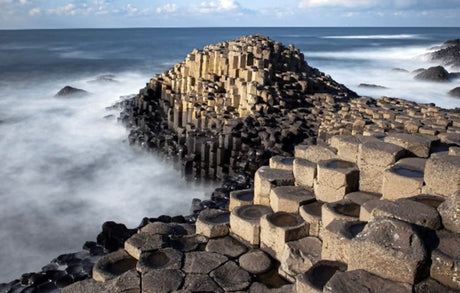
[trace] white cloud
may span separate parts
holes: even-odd
[[[131,4],[127,4],[122,10],[125,14],[129,16],[146,15],[150,13],[150,9],[148,8],[144,9],[140,9],[136,7]]]
[[[430,0],[391,0],[387,1],[375,0],[300,0],[298,6],[300,8],[330,7],[360,8],[379,7],[389,7],[396,8],[400,9],[409,7],[426,2],[430,2]]]
[[[75,6],[73,3],[69,3],[69,4],[55,8],[51,9],[48,9],[47,12],[48,14],[62,16],[73,16],[77,14],[77,11]]]
[[[23,5],[28,4],[28,1],[26,0],[19,0],[20,4]]]
[[[29,11],[29,15],[31,16],[40,15],[41,13],[41,9],[36,7],[37,8],[34,8],[30,10]]]
[[[233,0],[218,0],[217,2],[215,1],[204,1],[200,3],[199,7],[195,9],[198,12],[202,14],[206,14],[218,12],[224,12],[236,10],[240,10],[241,6],[237,1]]]
[[[168,3],[160,7],[158,7],[157,6],[156,11],[158,14],[165,13],[172,13],[177,11],[177,5],[174,3]]]

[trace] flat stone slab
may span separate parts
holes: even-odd
[[[235,258],[238,257],[247,251],[247,247],[237,240],[230,236],[226,236],[222,238],[210,239],[205,249],[208,252],[213,252],[223,254],[231,258]]]
[[[125,241],[124,246],[125,250],[134,258],[139,259],[142,252],[150,251],[162,248],[167,245],[166,239],[167,238],[163,235],[142,232],[133,235],[129,239]]]
[[[165,235],[192,235],[196,233],[195,228],[193,225],[187,224],[169,223],[159,222],[160,221],[156,222],[150,223],[145,226],[141,228],[139,232],[143,232],[147,233]]]
[[[365,163],[376,166],[385,167],[389,166],[393,164],[403,156],[405,152],[404,148],[396,145],[384,142],[378,141],[372,141],[361,144],[359,150],[359,156],[358,165]]]
[[[263,284],[262,283],[254,282],[249,289],[248,293],[294,293],[294,285],[290,284],[281,286],[282,287],[276,288],[269,288]]]
[[[193,235],[191,236],[186,236],[178,238],[179,239],[170,240],[170,246],[175,249],[185,252],[195,251],[200,245],[205,244],[208,242],[208,238],[204,236],[200,235]]]
[[[179,251],[172,248],[165,248],[158,250],[147,252],[142,253],[139,260],[137,264],[137,270],[141,273],[145,273],[151,270],[158,269],[168,269],[172,270],[177,269],[181,269],[182,265],[182,261],[183,253]]]
[[[274,212],[282,211],[292,213],[298,213],[299,206],[316,201],[316,198],[313,190],[307,189],[303,187],[297,186],[280,186],[282,187],[277,187],[271,190],[270,195],[270,205]]]
[[[458,293],[459,291],[447,287],[441,284],[435,280],[431,278],[429,278],[419,283],[414,286],[414,292],[417,293]]]
[[[323,290],[324,293],[360,293],[364,292],[373,293],[412,293],[412,287],[408,284],[400,283],[381,278],[363,270],[353,270],[355,271],[338,272],[328,281]]]
[[[232,261],[228,261],[228,262],[211,272],[210,275],[217,284],[226,291],[232,291],[243,290],[249,287],[251,283],[251,277],[248,272],[239,267],[236,263]]]
[[[239,263],[242,268],[247,271],[251,273],[256,275],[264,273],[271,269],[273,265],[271,258],[264,252],[258,249],[254,249],[246,253],[239,258]]]
[[[184,272],[191,274],[207,274],[213,270],[227,261],[228,259],[227,257],[221,254],[203,251],[198,251],[194,252],[190,252],[185,254],[185,259],[183,269]]]
[[[438,207],[437,209],[442,219],[442,223],[447,230],[457,233],[460,233],[460,192],[456,192],[456,193],[449,197],[442,203]]]
[[[213,279],[206,274],[188,274],[185,278],[183,286],[183,292],[214,292],[218,293],[220,292],[224,292],[224,290],[217,285]]]
[[[124,273],[133,269],[136,267],[137,260],[131,256],[125,251],[125,250],[121,249],[119,250],[103,256],[95,263],[92,274],[94,280],[101,282],[105,282],[118,277]]]
[[[317,163],[322,160],[326,160],[336,158],[337,154],[337,150],[333,148],[328,146],[316,145],[296,145],[295,148],[295,158],[304,159],[314,163]]]
[[[141,288],[141,282],[139,274],[134,269],[126,272],[115,278],[103,283],[98,282],[92,279],[87,279],[82,281],[76,282],[68,286],[61,289],[61,292],[66,293],[128,293],[140,292]],[[47,290],[42,292],[48,292]]]
[[[413,284],[427,276],[426,275],[427,270],[426,263],[426,251],[422,240],[414,229],[410,224],[397,220],[386,218],[381,218],[368,223],[362,232],[352,239],[348,267],[349,270],[356,270],[363,269],[380,277],[398,282]]]
[[[445,231],[439,231],[437,235],[439,239],[439,244],[435,250],[433,251],[431,256],[432,262],[430,274],[432,278],[447,286],[460,291],[460,273],[458,269],[460,266],[460,234],[452,233]]]
[[[441,229],[441,220],[439,214],[434,208],[418,202],[406,199],[401,199],[394,202],[386,200],[381,200],[380,204],[372,210],[371,216],[371,220],[375,218],[392,218],[434,230]]]
[[[428,135],[415,133],[411,134],[403,133],[391,133],[386,136],[384,140],[386,142],[394,144],[402,147],[408,151],[413,155],[418,157],[425,158],[429,157],[431,147],[434,142],[439,141],[439,137]]]
[[[179,270],[152,270],[147,273],[142,275],[142,293],[167,293],[179,289],[182,284],[184,280],[184,273]]]
[[[362,205],[366,202],[371,200],[380,199],[381,195],[379,194],[364,192],[359,191],[355,192],[349,193],[345,195],[344,199],[347,199],[361,206]]]

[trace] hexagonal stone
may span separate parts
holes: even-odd
[[[179,288],[184,280],[184,273],[179,270],[153,270],[146,273],[142,275],[142,293],[167,293],[179,289]]]
[[[332,148],[328,146],[316,145],[295,145],[295,158],[304,159],[314,163],[317,163],[322,160],[327,160],[331,159],[336,158],[336,153],[337,153],[336,149]]]
[[[354,192],[346,194],[344,198],[345,199],[351,200],[353,202],[361,206],[368,201],[378,199],[376,200],[380,199],[381,195],[379,194],[357,191],[358,192]]]
[[[276,288],[269,288],[265,285],[261,283],[255,282],[254,282],[249,289],[248,293],[294,293],[294,286],[291,284],[284,285],[280,287]]]
[[[395,163],[407,153],[402,147],[392,144],[379,141],[371,141],[361,144],[359,147],[359,153],[358,164],[360,175],[359,187],[361,191],[381,193],[383,174],[384,170]]]
[[[384,141],[390,143],[400,146],[407,150],[411,154],[423,158],[428,158],[430,153],[431,147],[434,142],[439,141],[438,137],[429,135],[414,133],[415,134],[399,133],[392,133],[385,137]]]
[[[243,290],[249,287],[251,283],[251,278],[248,272],[240,268],[236,263],[232,261],[228,261],[228,262],[211,272],[210,275],[217,284],[226,291],[232,291]]]
[[[230,192],[230,196],[229,209],[230,213],[235,207],[246,205],[251,205],[253,204],[254,196],[254,190],[252,189],[244,189],[246,190],[242,190],[234,191]]]
[[[314,237],[307,237],[294,241],[286,242],[284,250],[281,256],[281,270],[288,275],[293,282],[295,276],[308,270],[317,262],[321,259],[322,242],[318,238]]]
[[[88,279],[81,281],[76,282],[68,286],[61,289],[61,292],[68,293],[87,293],[91,292],[106,293],[117,293],[128,292],[132,293],[136,292],[140,292],[141,284],[140,277],[136,270],[132,269],[104,283],[97,282],[92,279]],[[52,292],[46,290],[42,291],[38,288],[37,292]]]
[[[263,215],[270,213],[272,213],[272,209],[268,206],[262,205],[249,205],[235,208],[231,213],[230,218],[230,224],[232,233],[238,237],[252,245],[259,245],[260,239],[260,220]]]
[[[445,231],[439,231],[437,235],[439,239],[439,244],[435,250],[433,251],[431,256],[432,262],[430,273],[432,278],[447,286],[457,290],[460,290],[460,273],[458,269],[460,266],[460,234],[452,233]]]
[[[354,237],[364,229],[365,223],[358,221],[338,220],[334,220],[327,226],[322,230],[321,238],[322,240],[322,248],[321,255],[322,259],[328,260],[339,261],[345,263],[349,263],[349,258],[351,242]]]
[[[167,239],[165,235],[154,234],[150,233],[141,232],[136,234],[135,234],[125,241],[124,246],[125,250],[134,258],[139,259],[142,252],[150,251],[162,248],[167,245]]]
[[[206,209],[201,211],[196,222],[196,233],[205,236],[209,238],[213,238],[220,237],[227,235],[229,231],[229,220],[230,212],[216,209]]]
[[[212,279],[211,277],[210,277],[206,274],[187,274],[184,281],[183,287],[183,291],[188,293],[189,292],[224,292],[224,290],[217,285]]]
[[[445,201],[445,198],[438,196],[425,194],[421,194],[408,198],[408,199],[427,205],[436,209],[440,206],[439,205]]]
[[[406,199],[401,199],[394,202],[385,200],[381,200],[380,204],[372,210],[371,216],[371,220],[377,218],[394,218],[409,223],[435,230],[441,228],[441,220],[439,214],[434,208],[421,203]]]
[[[260,244],[261,248],[275,258],[279,259],[284,248],[285,242],[296,240],[307,236],[309,228],[307,223],[298,215],[284,212],[276,212],[278,213],[269,214],[262,216],[260,223]]]
[[[197,251],[195,252],[190,252],[185,254],[185,259],[183,269],[183,271],[187,273],[198,274],[206,274],[210,272],[214,269],[221,265],[229,259],[221,254],[202,251]]]
[[[142,253],[139,260],[137,264],[137,270],[141,273],[145,273],[151,270],[156,269],[170,269],[172,270],[177,269],[181,269],[182,265],[182,261],[183,253],[177,250],[170,248],[163,248],[165,249],[154,250],[156,251],[144,252]]]
[[[258,249],[254,249],[241,256],[239,259],[239,263],[242,268],[250,273],[258,275],[266,272],[272,268],[272,261],[270,257],[264,252]]]
[[[299,214],[304,220],[306,222],[309,224],[309,235],[317,237],[319,237],[321,231],[323,226],[322,223],[322,207],[323,203],[319,202],[315,202],[304,205],[302,205],[299,209]]]
[[[263,166],[256,171],[254,178],[254,203],[269,206],[269,197],[271,189],[278,186],[287,186],[294,185],[295,179],[292,171],[287,170],[273,169],[267,166]]]
[[[292,213],[297,213],[300,206],[309,203],[316,201],[315,195],[313,191],[297,186],[283,186],[281,187],[277,187],[271,190],[270,195],[270,205],[274,212],[282,211]]]
[[[338,272],[343,272],[347,270],[347,265],[341,262],[333,261],[321,260],[312,266],[306,273],[300,274],[296,277],[295,288],[295,292],[301,292],[322,293],[324,287],[329,280]]]
[[[360,293],[364,292],[373,293],[412,293],[412,285],[391,281],[377,276],[363,270],[352,270],[354,271],[341,272],[337,272],[327,283],[324,287],[323,293]]]
[[[232,258],[236,258],[247,251],[247,247],[232,237],[228,236],[222,237],[224,238],[211,239],[206,246],[206,251],[220,253]]]
[[[337,157],[343,160],[352,162],[357,163],[359,147],[360,141],[358,137],[350,135],[337,135],[330,138],[330,146],[337,149]]]
[[[103,256],[95,263],[92,274],[94,280],[101,282],[105,282],[118,277],[124,273],[133,269],[136,267],[137,260],[131,256],[125,251],[125,250],[121,249],[119,250]]]
[[[424,175],[424,179],[426,186],[427,191],[430,193],[447,197],[451,195],[460,190],[460,156],[450,156],[447,154],[439,154],[431,157],[427,162]]]
[[[318,164],[318,169],[317,178],[314,184],[315,193],[318,200],[325,202],[333,202],[344,198],[345,194],[358,190],[359,180],[359,171],[354,163],[336,159],[332,159],[325,161],[320,161]]]
[[[317,172],[317,164],[303,159],[296,158],[293,163],[293,172],[295,180],[295,185],[305,187],[313,187],[314,183],[314,179],[316,178]]]
[[[426,159],[418,158],[405,158],[400,160],[394,165],[384,171],[382,183],[382,198],[385,199],[394,200],[411,197],[422,193],[422,188],[424,184],[424,172]]]
[[[425,247],[422,240],[414,229],[410,224],[395,219],[382,218],[368,223],[362,232],[352,239],[349,260],[349,270],[355,270],[362,269],[381,277],[398,282],[413,284],[425,277],[427,272],[427,263]]]
[[[352,201],[347,199],[343,199],[335,202],[327,203],[323,204],[321,213],[322,217],[322,223],[324,227],[325,227],[335,220],[355,221],[359,220],[360,209],[360,205],[359,205]]]
[[[273,169],[279,169],[292,171],[293,169],[293,164],[294,158],[292,157],[276,156],[274,156],[269,159],[269,167]]]
[[[442,223],[447,230],[457,233],[460,233],[460,192],[456,192],[456,193],[449,197],[442,203],[441,203],[437,209],[442,219]]]

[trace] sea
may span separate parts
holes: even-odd
[[[95,240],[103,222],[110,220],[124,223],[131,228],[136,227],[143,217],[156,217],[162,214],[188,214],[192,198],[206,199],[216,185],[186,181],[172,163],[159,156],[129,145],[127,141],[128,131],[117,120],[118,110],[107,108],[129,95],[135,94],[156,74],[164,72],[194,49],[213,43],[237,38],[243,35],[262,34],[287,45],[291,43],[302,51],[309,65],[317,68],[361,95],[373,97],[387,96],[402,98],[423,103],[432,103],[445,108],[460,107],[460,99],[449,97],[446,92],[460,85],[459,79],[449,83],[420,82],[413,79],[412,70],[438,65],[430,61],[426,54],[447,40],[460,38],[460,28],[345,28],[284,27],[280,28],[171,28],[36,30],[0,30],[0,283],[11,281],[26,272],[36,271],[61,253],[80,251],[85,241]],[[55,94],[66,85],[86,90],[91,94],[80,98],[56,98]],[[361,83],[374,84],[387,89],[360,88]],[[460,69],[446,68],[452,72]]]

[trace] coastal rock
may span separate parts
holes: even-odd
[[[183,271],[190,274],[207,274],[228,260],[228,258],[223,255],[216,253],[199,251],[195,252],[190,252],[185,254],[185,258],[184,262]]]
[[[210,239],[206,246],[206,252],[213,252],[223,254],[231,258],[235,258],[241,255],[247,251],[247,248],[237,240],[230,236],[226,236],[222,238]]]
[[[439,243],[435,250],[432,253],[431,257],[432,263],[430,273],[431,277],[441,283],[453,289],[460,290],[460,284],[458,267],[460,266],[460,253],[459,249],[460,243],[460,234],[452,233],[445,231],[439,231],[437,235],[439,239]]]
[[[184,280],[184,274],[179,270],[152,270],[142,276],[142,293],[167,293],[179,289],[179,288]]]
[[[460,192],[456,192],[456,193],[449,197],[442,203],[438,206],[438,211],[442,219],[442,223],[446,229],[455,233],[460,233]]]
[[[221,287],[227,292],[232,291],[244,290],[244,289],[248,288],[251,283],[251,278],[248,272],[239,267],[236,263],[232,261],[228,261],[228,262],[211,272],[210,275],[217,284]]]
[[[54,96],[57,97],[82,97],[88,94],[88,92],[84,90],[76,88],[69,86],[65,86],[65,87],[58,91],[58,93]]]
[[[373,84],[362,83],[357,86],[361,88],[378,89],[388,89],[387,87],[379,85]]]
[[[453,89],[448,92],[449,95],[453,97],[460,97],[460,87],[457,87]]]
[[[441,49],[440,49],[432,53],[431,54],[431,59],[437,61],[441,61],[445,65],[460,67],[460,39],[455,39],[457,40],[449,40],[442,44]]]
[[[444,67],[440,66],[435,66],[437,67],[431,67],[419,73],[415,76],[415,79],[420,80],[438,82],[446,82],[450,81],[450,76],[448,72]]]
[[[272,261],[270,257],[264,252],[258,249],[254,249],[241,256],[239,259],[239,263],[242,268],[247,271],[251,273],[256,275],[264,273],[271,269],[272,265]]]

